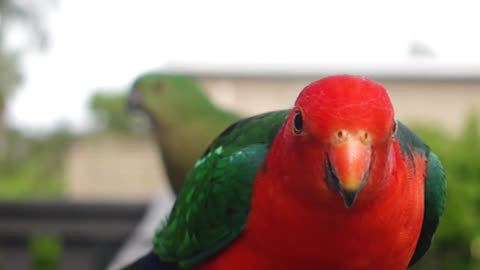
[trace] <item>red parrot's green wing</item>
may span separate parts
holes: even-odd
[[[444,210],[446,199],[446,180],[444,171],[441,163],[437,156],[425,144],[417,135],[400,122],[398,122],[398,128],[396,137],[401,147],[403,153],[412,163],[414,155],[420,155],[426,158],[426,169],[424,181],[425,181],[424,217],[420,236],[414,253],[410,261],[409,266],[414,265],[426,253],[430,246],[435,232],[439,224],[439,220]]]
[[[154,250],[161,260],[168,262],[177,262],[183,268],[188,268],[198,264],[209,258],[228,245],[239,236],[245,226],[250,209],[253,183],[259,167],[263,161],[270,145],[287,116],[288,111],[278,111],[257,116],[239,121],[228,128],[213,142],[188,176],[185,185],[178,195],[175,205],[166,223],[157,230],[154,241]]]

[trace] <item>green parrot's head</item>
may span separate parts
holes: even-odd
[[[193,79],[186,76],[174,74],[156,73],[153,72],[144,74],[137,78],[132,85],[128,99],[128,109],[131,111],[142,111],[157,121],[161,121],[161,124],[166,124],[170,122],[183,120],[189,117],[193,117],[197,113],[202,110],[206,110],[211,104],[208,99],[203,93],[200,88]]]

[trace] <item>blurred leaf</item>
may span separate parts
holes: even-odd
[[[57,237],[53,235],[47,234],[42,234],[33,236],[30,243],[30,249],[32,260],[33,266],[32,264],[33,269],[38,270],[53,270],[60,269],[61,259],[62,261],[63,246],[61,240]]]

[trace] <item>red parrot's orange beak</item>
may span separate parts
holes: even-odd
[[[353,136],[345,131],[342,131],[344,135],[337,136],[328,153],[327,164],[327,179],[330,184],[335,189],[342,195],[345,204],[348,208],[352,207],[359,193],[365,184],[369,176],[371,156],[371,148],[369,143],[361,136]]]

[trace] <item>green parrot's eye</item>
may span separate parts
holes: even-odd
[[[153,86],[153,90],[155,91],[152,91],[156,94],[160,94],[161,93],[165,90],[165,85],[163,81],[156,81]]]
[[[299,134],[302,133],[303,129],[303,122],[302,115],[300,111],[296,111],[295,114],[293,121],[293,130],[295,134]]]

